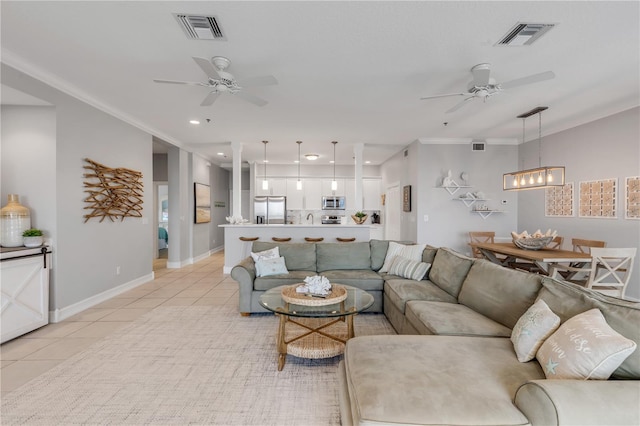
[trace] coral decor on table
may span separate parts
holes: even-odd
[[[515,232],[511,232],[513,243],[520,248],[530,250],[539,250],[544,248],[557,236],[557,232],[550,229],[543,234],[539,229],[532,234],[529,234],[526,230],[519,234]]]

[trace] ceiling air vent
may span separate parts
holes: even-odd
[[[175,14],[176,18],[185,32],[188,38],[200,40],[213,40],[226,41],[226,37],[224,35],[216,17],[214,16]]]
[[[479,141],[473,141],[472,144],[472,151],[485,151],[485,146],[486,146],[485,142]]]
[[[554,24],[526,23],[518,23],[495,45],[503,45],[516,46],[529,45],[539,38],[556,25]]]

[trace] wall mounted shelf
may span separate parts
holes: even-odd
[[[483,219],[485,219],[495,213],[506,213],[505,211],[499,210],[471,210],[471,212],[479,214]]]
[[[455,182],[451,185],[447,186],[441,186],[437,187],[440,188],[444,189],[451,195],[455,194],[459,189],[464,188],[471,188],[471,186],[459,185]]]
[[[451,200],[455,200],[463,202],[467,207],[468,207],[472,206],[475,202],[480,201],[490,201],[489,199],[473,198],[454,198]]]

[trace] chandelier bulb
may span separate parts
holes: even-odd
[[[524,174],[521,178],[520,183],[520,185],[524,186],[525,184],[526,186],[526,180],[524,176]]]
[[[553,176],[550,172],[547,176],[547,182],[553,182]]]
[[[517,187],[518,185],[518,180],[517,176],[514,176],[513,183],[512,182],[513,187]]]
[[[542,183],[544,182],[543,178],[541,174],[541,172],[539,172],[537,180],[537,183]]]
[[[533,175],[530,175],[529,181],[529,185],[530,183],[531,185],[535,183],[535,181]]]

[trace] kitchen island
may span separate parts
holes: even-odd
[[[245,224],[237,225],[225,224],[219,226],[225,228],[225,241],[224,245],[225,257],[224,273],[229,274],[232,268],[242,260],[250,255],[252,245],[252,241],[244,241],[239,238],[256,238],[260,241],[272,242],[272,238],[291,238],[290,242],[305,242],[305,238],[323,238],[323,242],[337,243],[337,238],[355,238],[356,242],[370,241],[370,225],[343,224],[271,224],[267,225],[261,224]]]

